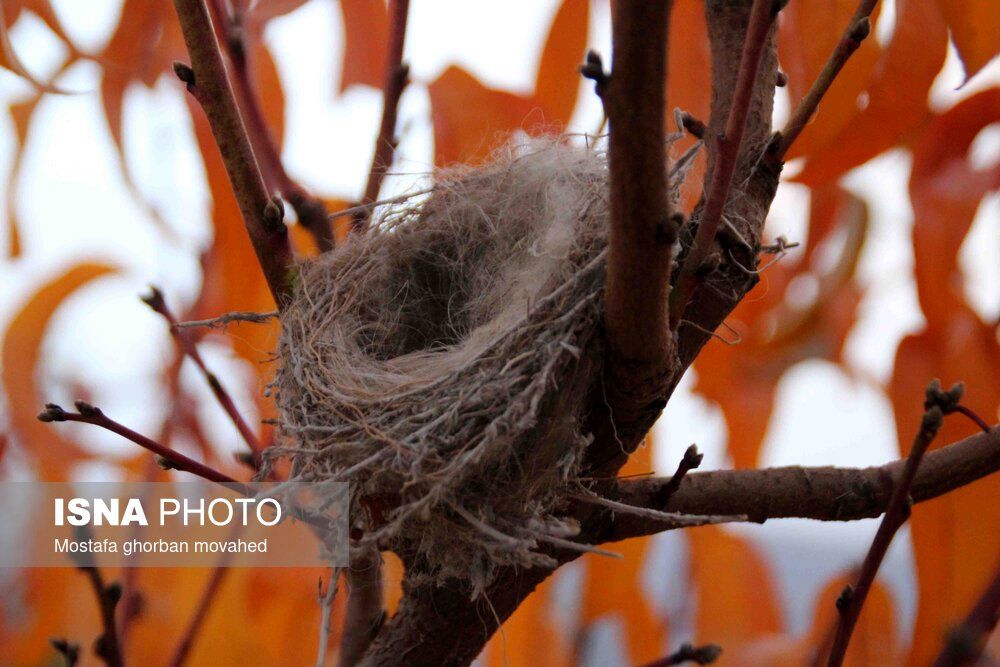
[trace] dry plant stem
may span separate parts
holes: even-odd
[[[205,0],[173,0],[191,60],[191,68],[177,63],[175,70],[206,113],[222,157],[249,236],[270,289],[279,309],[288,301],[294,282],[293,256],[280,205],[271,200],[262,177],[228,77],[220,48]]]
[[[612,499],[626,504],[668,512],[721,515],[743,513],[755,521],[784,518],[805,518],[823,521],[847,521],[876,517],[885,511],[894,489],[893,481],[901,477],[907,460],[899,460],[885,465],[867,468],[803,467],[788,467],[753,470],[726,470],[691,473],[685,476],[676,492],[664,503],[658,502],[670,478],[645,478],[621,480],[608,495]],[[993,426],[988,433],[980,433],[926,454],[909,491],[914,502],[924,502],[965,486],[1000,470],[1000,426]],[[617,514],[604,539],[613,541],[662,532],[662,523]]]
[[[673,348],[666,312],[673,244],[677,237],[677,221],[672,218],[666,191],[667,185],[664,122],[667,41],[670,0],[623,0],[614,4],[612,73],[606,77],[585,68],[601,66],[596,56],[590,56],[583,72],[595,80],[609,121],[608,163],[610,175],[610,221],[604,302],[607,342],[607,399],[615,425],[624,425],[642,420],[662,393],[672,366]]]
[[[791,146],[814,115],[821,101],[850,57],[860,46],[863,40],[869,35],[871,26],[869,17],[877,4],[877,0],[863,0],[852,17],[843,35],[815,81],[795,109],[785,127],[776,138],[775,146],[769,153],[769,159],[781,161]]]
[[[896,533],[910,516],[910,490],[925,452],[937,434],[942,424],[944,414],[941,408],[935,404],[926,409],[901,475],[895,484],[887,509],[863,564],[856,585],[845,589],[838,603],[839,621],[827,664],[831,667],[839,667],[843,663],[850,640],[868,593],[874,581],[880,566]]]
[[[152,287],[150,294],[142,297],[144,302],[167,321],[172,335],[180,351],[192,360],[198,368],[216,399],[231,420],[250,450],[253,457],[254,467],[259,469],[262,445],[251,427],[240,413],[232,398],[223,386],[217,376],[208,369],[195,343],[188,332],[178,326],[178,321],[167,305],[163,296],[159,289]]]
[[[185,630],[174,654],[169,664],[172,667],[179,667],[185,663],[188,658],[199,630],[201,629],[213,601],[228,571],[228,567],[223,563],[212,570],[205,588],[199,600],[194,613]]]
[[[46,405],[46,410],[39,415],[40,420],[46,422],[55,422],[70,421],[95,425],[115,433],[152,452],[163,459],[170,467],[190,473],[207,480],[222,484],[239,485],[240,492],[252,495],[243,483],[189,457],[130,429],[106,416],[101,410],[81,401],[76,402],[79,413],[66,412],[59,406],[52,404]]]
[[[397,143],[395,135],[397,123],[399,101],[408,81],[408,67],[402,62],[409,5],[409,0],[389,0],[390,28],[383,89],[383,109],[370,170],[361,204],[369,204],[377,199],[384,178],[392,164]],[[362,230],[367,223],[371,210],[370,207],[352,215],[352,228],[356,231]]]
[[[776,14],[775,0],[754,0],[744,43],[737,79],[724,134],[713,138],[715,157],[709,188],[693,244],[683,262],[673,291],[670,295],[670,328],[676,330],[699,280],[698,274],[713,246],[728,200],[741,151],[741,146],[762,57],[768,42],[768,36]]]
[[[383,596],[382,561],[376,548],[368,548],[362,556],[352,556],[350,567],[345,569],[348,588],[348,595],[339,653],[339,667],[351,667],[358,664],[384,621],[386,613],[382,605]]]
[[[90,566],[80,568],[88,578],[93,588],[99,605],[103,629],[103,633],[95,644],[95,653],[110,667],[123,667],[124,663],[118,639],[115,612],[116,607],[120,598],[121,590],[116,584],[107,585],[98,567]]]
[[[950,632],[942,652],[934,663],[934,667],[958,667],[978,665],[988,639],[1000,620],[1000,567],[994,577],[962,624]]]
[[[235,16],[228,15],[223,0],[209,0],[209,8],[217,36],[224,47],[233,71],[231,79],[232,88],[263,178],[268,188],[276,191],[289,202],[296,212],[300,223],[313,237],[320,251],[324,252],[334,247],[333,229],[328,219],[325,205],[289,176],[282,163],[276,142],[263,114],[247,65],[246,33],[243,24],[243,15],[241,11]]]
[[[265,323],[274,318],[278,317],[278,311],[263,312],[241,311],[234,311],[222,315],[218,317],[207,319],[178,322],[172,326],[172,329],[181,329],[203,327],[211,329],[222,328],[231,323],[236,322]]]

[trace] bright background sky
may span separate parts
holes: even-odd
[[[124,190],[119,163],[99,107],[97,66],[80,62],[58,82],[78,95],[45,98],[34,120],[22,175],[15,195],[22,222],[23,258],[0,263],[0,320],[5,321],[36,286],[78,261],[98,259],[122,267],[122,274],[83,289],[60,310],[46,344],[44,377],[55,401],[71,402],[74,385],[90,386],[95,402],[137,430],[151,432],[161,417],[159,375],[170,341],[161,321],[135,298],[150,282],[161,286],[174,303],[191,301],[201,281],[196,256],[210,239],[208,192],[178,83],[166,76],[151,90],[135,88],[127,97],[124,126],[128,169],[168,223],[169,231],[157,228]],[[906,195],[909,156],[896,150],[853,172],[844,183],[872,206],[872,232],[861,259],[860,278],[871,286],[846,347],[852,375],[827,362],[805,362],[783,377],[760,465],[876,465],[899,457],[890,404],[877,386],[889,377],[898,340],[922,325],[912,279],[911,212]],[[285,84],[287,105],[284,159],[291,174],[312,190],[349,199],[359,195],[366,176],[381,106],[378,92],[356,87],[335,99],[343,40],[339,14],[333,3],[313,3],[272,23],[266,34]],[[406,46],[413,82],[401,102],[401,142],[389,192],[410,187],[432,165],[433,145],[425,85],[450,64],[459,63],[490,86],[528,93],[532,87],[542,41],[558,3],[554,0],[510,0],[505,3],[413,0]],[[835,525],[801,521],[776,521],[732,529],[753,539],[772,559],[788,628],[798,632],[807,628],[815,594],[829,577],[860,560],[876,527],[874,520]],[[725,424],[718,409],[690,392],[691,377],[683,381],[657,427],[659,471],[671,473],[684,449],[694,441],[706,455],[704,468],[726,467]],[[984,317],[997,319],[1000,300],[1000,197],[985,201],[960,255],[969,298]],[[98,50],[118,19],[119,0],[53,0],[63,24],[84,50]],[[661,574],[684,562],[686,538],[676,531],[659,537],[650,566],[650,591],[657,604],[671,609],[675,637],[683,636],[685,590]],[[43,77],[55,71],[66,55],[41,22],[26,14],[12,29],[12,41],[31,71]],[[915,599],[908,533],[896,539],[883,572],[897,603],[900,632],[909,636]],[[803,239],[808,195],[803,187],[785,184],[779,191],[768,226],[769,235]],[[952,52],[931,93],[932,104],[940,110],[1000,79],[997,60],[961,91],[962,68]],[[201,400],[210,432],[223,450],[237,450],[238,436],[189,367],[182,378]],[[205,344],[208,361],[233,388],[249,371],[231,358],[223,339]],[[600,124],[600,106],[588,88],[570,129],[593,132]],[[993,126],[977,138],[972,154],[985,163],[1000,154],[1000,128]],[[96,428],[73,433],[110,456],[128,446]],[[13,150],[13,128],[7,115],[0,118],[0,175],[8,173]],[[31,92],[24,83],[5,71],[0,72],[0,100],[6,104]],[[590,46],[609,53],[608,17],[601,2]],[[592,656],[597,664],[621,663],[612,642],[596,641]],[[102,479],[117,473],[108,465],[90,464],[80,472],[81,479]],[[885,41],[893,29],[888,19],[877,26],[876,37]],[[566,567],[560,578],[570,585],[580,570]],[[250,414],[249,390],[234,393]],[[778,122],[787,112],[787,99],[778,98]],[[573,585],[562,587],[571,603]],[[16,474],[17,453],[8,456]],[[804,299],[814,286],[803,283]],[[617,632],[612,622],[600,632]]]

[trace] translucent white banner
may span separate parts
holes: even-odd
[[[0,524],[0,567],[206,567],[222,565],[233,567],[276,567],[347,566],[348,562],[348,483],[257,483],[223,484],[202,481],[152,483],[76,483],[0,482],[0,507],[5,519]]]

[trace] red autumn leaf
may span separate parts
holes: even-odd
[[[914,212],[913,240],[915,257],[926,258],[915,266],[918,296],[927,324],[923,331],[904,340],[898,350],[890,390],[900,442],[904,455],[922,414],[923,389],[930,378],[940,378],[946,386],[959,380],[967,383],[967,393],[962,402],[989,422],[996,421],[1000,404],[1000,352],[994,327],[982,321],[964,300],[956,256],[970,226],[980,197],[997,186],[998,170],[976,170],[965,159],[968,147],[981,128],[997,118],[1000,91],[993,89],[969,99],[934,119],[915,142],[910,188]],[[994,538],[1000,521],[1000,509],[994,501],[1000,492],[1000,480],[993,476],[915,508],[912,519],[912,538],[915,551],[920,598],[911,661],[917,664],[929,663],[940,649],[940,638],[965,615],[994,573],[1000,554],[1000,544]],[[932,448],[937,448],[970,435],[976,428],[968,421],[956,415],[948,417]]]
[[[365,85],[381,88],[383,84],[389,28],[385,3],[380,0],[340,0],[339,4],[343,21],[344,37],[344,45],[340,83],[340,93],[355,84]]]
[[[803,171],[795,180],[811,185],[832,183],[842,174],[906,140],[930,115],[927,105],[928,92],[943,64],[947,45],[947,29],[934,0],[905,0],[896,4],[896,27],[891,41],[873,70],[873,76],[865,91],[865,107],[857,111],[838,132],[822,145],[813,144]],[[827,122],[821,112],[813,126]]]
[[[1000,52],[1000,14],[995,3],[991,0],[938,0],[938,6],[951,32],[951,37],[965,68],[966,81],[974,76],[992,59]]]
[[[473,164],[482,161],[515,130],[524,127],[535,107],[528,99],[506,92],[488,88],[459,66],[451,66],[427,87],[431,101],[435,146],[435,165],[444,166],[458,162]]]
[[[781,618],[775,590],[767,563],[750,542],[717,526],[703,526],[686,531],[690,545],[691,576],[697,590],[696,615],[696,644],[714,643],[723,646],[726,651],[736,653],[745,644],[763,635],[778,633],[781,628]]]
[[[613,544],[611,549],[623,555],[621,560],[590,554],[583,557],[586,568],[582,605],[582,618],[585,626],[603,618],[616,617],[621,618],[625,644],[631,664],[642,664],[661,657],[667,644],[667,628],[666,619],[659,617],[646,596],[642,578],[651,538],[639,538]],[[646,443],[633,454],[619,474],[623,476],[647,474],[652,471],[653,443],[652,438],[647,438]]]
[[[867,210],[861,202],[838,187],[815,190],[810,217],[809,246],[801,261],[795,262],[795,253],[765,270],[760,283],[735,310],[729,319],[736,332],[721,326],[717,333],[724,338],[733,338],[737,332],[743,340],[731,346],[714,339],[703,349],[695,364],[699,376],[694,389],[722,408],[728,427],[728,448],[735,467],[754,467],[770,421],[777,385],[784,372],[800,361],[812,358],[839,360],[844,341],[855,320],[860,294],[852,280],[867,233]],[[815,273],[811,255],[836,228],[844,230],[847,242],[843,245],[838,262],[825,272]],[[793,306],[785,302],[786,289],[793,279],[810,274],[818,283],[817,296],[808,307]]]
[[[65,480],[68,469],[78,460],[90,457],[76,443],[64,437],[52,425],[39,422],[36,417],[46,401],[44,393],[38,383],[38,371],[41,360],[42,345],[49,321],[63,301],[79,288],[96,279],[114,272],[113,268],[97,264],[79,264],[44,285],[34,293],[9,323],[2,344],[2,378],[9,404],[11,433],[30,458],[38,462],[43,479]]]
[[[581,80],[578,68],[583,59],[586,47],[589,18],[589,0],[564,0],[555,16],[543,49],[536,79],[534,100],[542,109],[546,122],[564,126],[569,122],[576,106]]]

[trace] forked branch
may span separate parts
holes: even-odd
[[[280,203],[270,197],[260,171],[227,74],[221,51],[205,0],[173,0],[186,45],[191,58],[191,67],[175,62],[175,72],[195,97],[205,112],[221,154],[250,239],[275,301],[280,308],[288,303],[294,282],[293,257]]]

